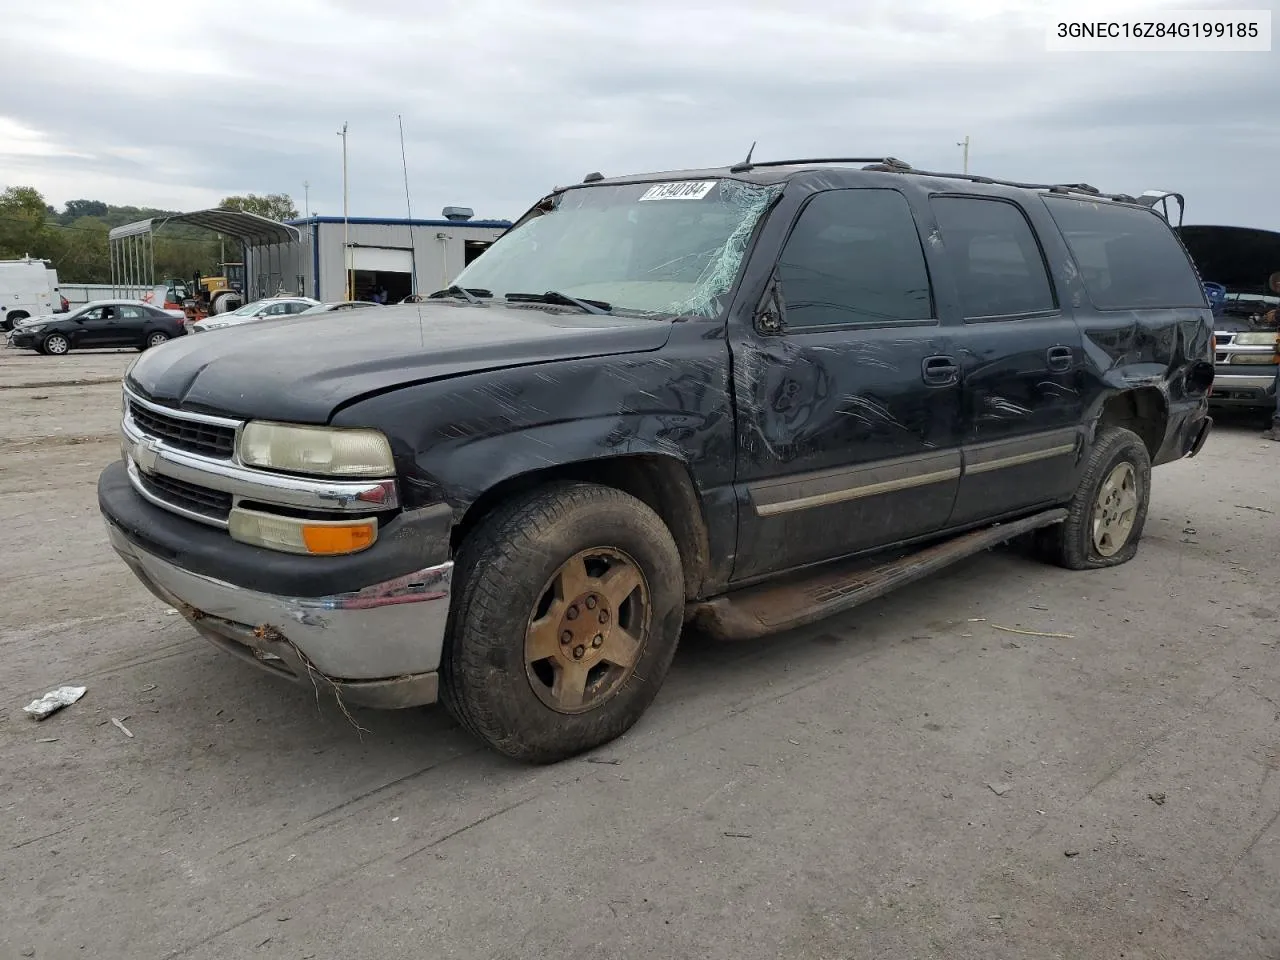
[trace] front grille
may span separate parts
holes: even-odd
[[[161,475],[140,473],[141,483],[152,495],[170,504],[215,520],[226,522],[232,507],[232,498],[231,494]]]
[[[173,447],[221,459],[229,459],[233,454],[235,442],[235,430],[230,427],[217,426],[187,419],[174,415],[162,414],[131,401],[130,414],[136,425],[145,433],[163,440]]]

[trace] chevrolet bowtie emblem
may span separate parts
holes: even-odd
[[[159,446],[155,442],[144,440],[134,446],[134,459],[139,469],[148,473],[154,472],[160,453]]]

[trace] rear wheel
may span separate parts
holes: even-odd
[[[443,702],[464,727],[503,754],[530,762],[554,762],[611,741],[631,728],[655,698],[676,650],[683,619],[683,575],[677,547],[663,521],[644,503],[615,489],[589,484],[558,485],[528,494],[491,514],[463,543],[455,575],[459,590],[442,665]]]
[[[1100,430],[1088,460],[1083,478],[1070,504],[1068,518],[1061,524],[1039,532],[1039,546],[1046,559],[1072,570],[1105,568],[1128,562],[1136,553],[1148,511],[1150,491],[1151,463],[1145,443],[1137,434],[1124,428],[1108,427]]]
[[[146,347],[150,348],[159,346],[166,342],[170,339],[169,335],[161,331],[155,331],[147,335],[146,340]]]
[[[42,351],[47,354],[54,355],[63,355],[69,352],[70,348],[70,344],[68,339],[64,335],[55,333],[46,336],[42,343]]]
[[[12,329],[21,321],[26,320],[30,315],[23,311],[15,311],[8,314],[0,325],[0,329],[7,331]]]

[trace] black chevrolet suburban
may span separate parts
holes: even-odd
[[[112,545],[145,585],[210,641],[270,671],[331,689],[342,701],[392,709],[442,701],[463,726],[502,753],[536,763],[565,758],[623,735],[654,700],[687,624],[720,639],[752,637],[824,618],[995,544],[1016,540],[1070,570],[1105,568],[1133,558],[1146,518],[1153,466],[1197,454],[1211,427],[1206,398],[1213,382],[1213,321],[1200,278],[1168,221],[1138,199],[1078,185],[1025,184],[917,170],[892,158],[743,163],[727,168],[584,180],[546,195],[448,287],[419,303],[379,309],[356,328],[338,318],[287,319],[180,339],[139,356],[123,381],[123,458],[101,473],[98,496]]]

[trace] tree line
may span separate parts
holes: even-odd
[[[108,233],[112,228],[147,219],[161,219],[176,215],[177,211],[131,206],[118,206],[95,200],[81,199],[68,201],[59,212],[37,189],[27,186],[10,186],[0,193],[0,261],[28,256],[52,262],[62,283],[105,283],[111,281]],[[165,224],[154,236],[156,280],[168,277],[190,278],[197,271],[206,276],[220,273],[223,253],[230,260],[240,260],[239,241],[220,242],[217,236],[204,229],[183,224]],[[225,196],[218,207],[246,211],[277,220],[295,219],[299,215],[293,200],[286,194]]]

